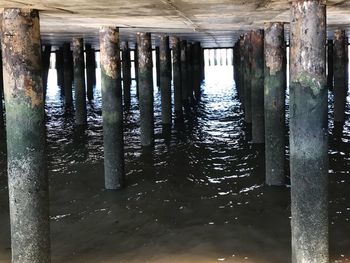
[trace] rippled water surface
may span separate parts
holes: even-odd
[[[95,89],[95,100],[88,105],[88,127],[84,129],[74,127],[74,112],[65,110],[55,78],[55,71],[51,69],[46,109],[47,117],[47,142],[48,146],[51,205],[52,262],[238,262],[290,262],[290,212],[289,187],[265,187],[264,182],[264,169],[263,148],[249,143],[249,127],[245,127],[242,110],[236,96],[231,67],[212,66],[206,69],[206,79],[202,86],[203,93],[200,102],[186,110],[184,124],[174,124],[171,131],[162,128],[160,114],[160,92],[155,86],[155,131],[156,135],[155,150],[141,150],[139,135],[139,114],[134,86],[131,109],[125,109],[125,154],[127,178],[127,189],[116,192],[103,190],[103,154],[100,82]],[[350,153],[350,123],[348,119],[343,131],[330,122],[330,242],[332,263],[350,261],[350,201],[349,196],[350,182],[349,175]],[[3,133],[1,142],[0,211],[0,262],[10,262],[9,226],[7,196],[5,143]],[[348,104],[346,117],[350,117],[350,108]]]

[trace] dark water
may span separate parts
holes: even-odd
[[[256,262],[290,262],[290,210],[289,187],[264,187],[264,169],[263,148],[250,144],[248,130],[243,121],[243,116],[232,79],[232,67],[207,67],[201,101],[186,112],[184,125],[173,125],[170,132],[162,129],[160,114],[160,94],[155,87],[155,127],[156,139],[154,152],[144,151],[140,148],[139,131],[139,114],[134,86],[132,107],[125,111],[125,156],[128,187],[118,192],[103,190],[103,151],[101,113],[101,95],[98,81],[94,102],[88,105],[88,126],[86,130],[74,128],[74,113],[65,110],[56,85],[55,72],[51,70],[47,103],[47,123],[51,208],[52,262]],[[346,121],[343,132],[335,128],[330,120],[330,242],[332,263],[350,261],[350,190],[349,166],[350,154],[350,122]],[[5,175],[6,159],[3,138],[1,142],[0,211],[0,262],[10,262],[10,250],[7,188]],[[348,104],[346,113],[349,118],[350,108]]]

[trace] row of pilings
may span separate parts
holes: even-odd
[[[83,127],[87,125],[86,101],[93,99],[96,80],[96,62],[95,51],[89,43],[84,44],[83,38],[76,37],[53,52],[51,45],[41,46],[39,21],[39,11],[30,9],[5,9],[2,18],[2,52],[4,89],[8,159],[8,178],[10,209],[12,262],[28,263],[50,262],[49,199],[45,139],[45,113],[44,108],[51,53],[56,52],[57,83],[60,87],[66,108],[74,112],[76,126]],[[131,106],[131,50],[127,41],[120,44],[119,28],[102,27],[99,34],[103,127],[105,188],[109,190],[122,189],[125,185],[123,124],[123,109]],[[195,104],[200,100],[201,92],[200,86],[204,76],[204,52],[199,42],[190,42],[161,34],[156,59],[157,75],[161,96],[162,127],[171,127],[173,120],[180,122],[184,121],[184,114],[190,106]],[[152,148],[154,143],[154,125],[152,39],[150,33],[137,33],[135,42],[134,59],[138,104],[140,111],[141,145]],[[172,105],[172,92],[174,96],[174,113]],[[173,92],[171,81],[173,79]]]
[[[44,106],[44,91],[43,84],[47,79],[45,52],[41,52],[39,17],[38,11],[27,9],[4,9],[2,27],[3,32],[2,45],[8,157],[8,179],[10,203],[12,262],[50,262],[50,248],[48,190],[45,143]],[[328,241],[328,144],[326,54],[326,7],[321,0],[293,1],[291,8],[290,53],[290,141],[292,262],[329,262]],[[255,143],[266,143],[267,184],[280,185],[284,180],[284,167],[280,162],[284,157],[284,103],[286,84],[286,60],[283,27],[280,23],[270,23],[265,29],[248,33],[237,42],[235,49],[235,75],[240,99],[244,107],[245,121],[252,124],[252,138]],[[100,30],[100,52],[105,175],[105,185],[107,189],[123,188],[125,181],[123,143],[123,105],[128,105],[128,87],[124,88],[124,104],[122,85],[119,32],[117,28],[106,27]],[[170,61],[169,38],[163,35],[160,39],[158,69],[162,108],[162,122],[166,125],[172,122],[170,91],[171,67],[173,71],[175,116],[181,120],[184,107],[200,98],[200,82],[203,78],[202,63],[203,54],[199,44],[191,45],[174,37],[171,42],[173,53],[172,68]],[[73,54],[70,50],[70,44],[66,43],[62,49],[60,80],[67,106],[73,105],[72,84],[74,78],[75,90],[75,113],[77,125],[86,124],[86,97],[90,96],[89,85],[95,80],[92,72],[90,82],[84,78],[84,44],[82,38],[75,38],[72,42]],[[140,112],[141,144],[145,147],[152,147],[154,140],[152,53],[151,33],[137,33],[136,78]],[[337,39],[344,41],[341,34],[334,42],[334,90],[343,83],[344,77],[340,80],[337,70],[338,59],[344,62],[344,54],[337,50]],[[335,92],[335,100],[342,100],[335,105],[343,108],[346,100]],[[130,74],[123,72],[123,85],[131,83]],[[129,46],[122,44],[123,52]],[[127,55],[122,60],[128,61]]]
[[[290,166],[291,188],[292,262],[329,262],[328,243],[329,236],[328,229],[328,88],[334,92],[334,124],[342,126],[345,120],[345,108],[347,92],[348,74],[348,66],[347,43],[344,30],[338,29],[334,31],[334,39],[326,41],[326,8],[322,1],[294,1],[291,8],[290,36],[289,89]],[[234,73],[238,96],[245,114],[245,122],[251,131],[252,143],[265,144],[266,185],[280,186],[286,184],[285,154],[286,140],[285,105],[287,82],[287,62],[284,24],[279,22],[265,23],[265,30],[256,30],[246,33],[239,38],[234,47]]]

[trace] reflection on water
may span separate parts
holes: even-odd
[[[232,79],[232,66],[213,66],[206,69],[206,80],[202,87],[203,94],[200,102],[186,110],[184,124],[178,123],[170,130],[161,126],[159,89],[155,87],[155,128],[156,138],[154,151],[142,150],[140,146],[139,114],[134,84],[132,91],[132,107],[124,111],[125,125],[125,150],[127,181],[127,189],[117,192],[103,190],[103,153],[100,84],[98,80],[95,92],[95,100],[88,104],[88,129],[79,129],[74,126],[74,112],[65,110],[59,90],[56,86],[55,71],[50,70],[46,109],[47,117],[47,135],[51,194],[52,262],[257,262],[290,262],[290,213],[289,188],[264,187],[264,149],[251,144],[249,129],[245,124]],[[350,259],[349,221],[350,215],[349,189],[350,139],[350,124],[347,120],[343,130],[330,122],[331,133],[330,140],[330,208],[331,254],[332,262],[344,262]],[[4,177],[6,164],[4,141],[2,138],[0,149],[1,153],[0,206],[0,262],[9,262],[10,252],[7,189]],[[348,104],[347,111],[348,118],[350,109]]]

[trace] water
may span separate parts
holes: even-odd
[[[264,170],[263,149],[249,143],[250,134],[245,124],[232,79],[232,66],[207,67],[201,102],[186,112],[184,125],[173,125],[171,132],[162,129],[160,111],[160,91],[155,87],[155,148],[153,152],[143,151],[140,146],[139,131],[139,114],[134,86],[132,107],[125,111],[125,154],[127,178],[127,188],[121,192],[103,190],[103,153],[100,84],[98,80],[93,103],[88,104],[88,128],[84,130],[75,128],[73,112],[65,111],[56,84],[55,71],[50,70],[49,87],[46,110],[47,116],[47,144],[49,161],[52,249],[52,262],[231,262],[253,262],[258,263],[277,262],[290,262],[290,210],[289,187],[264,187]],[[331,262],[344,262],[350,260],[350,201],[349,197],[350,131],[350,122],[346,121],[343,133],[339,133],[330,120],[330,232]],[[1,168],[0,185],[0,263],[10,262],[10,241],[6,179],[6,169],[5,142],[2,135],[0,147],[0,164]],[[350,116],[350,108],[348,104],[346,116]],[[333,109],[330,105],[330,118]]]

